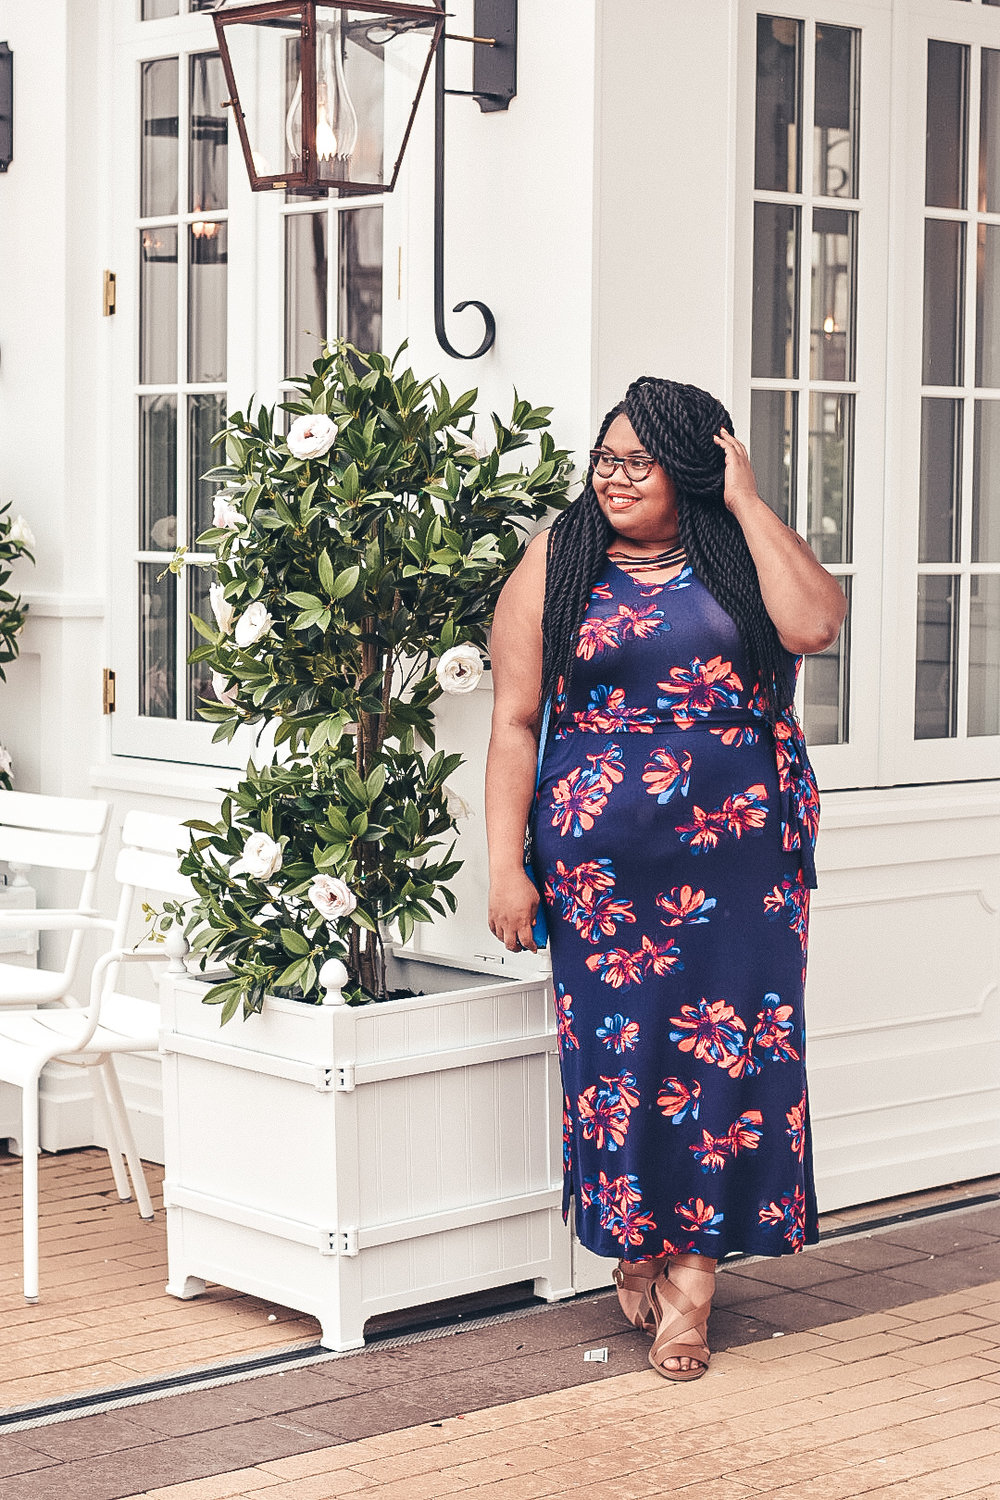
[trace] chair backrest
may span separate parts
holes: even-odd
[[[134,811],[127,814],[122,828],[122,846],[116,858],[115,875],[121,887],[121,896],[116,923],[115,946],[126,947],[137,890],[183,900],[191,899],[195,894],[190,882],[178,869],[180,855],[189,846],[190,834],[181,821],[162,815]]]
[[[0,790],[0,859],[18,864],[93,873],[99,862],[109,810],[108,803],[95,799],[82,799]]]

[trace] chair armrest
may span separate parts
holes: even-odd
[[[0,911],[0,934],[9,931],[54,931],[93,930],[114,931],[115,924],[112,919],[100,916],[93,912],[76,910],[42,909],[24,909]]]

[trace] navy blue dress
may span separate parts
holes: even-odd
[[[799,723],[790,710],[771,730],[735,624],[688,568],[666,584],[641,583],[608,560],[581,625],[569,691],[558,693],[534,813],[534,867],[548,912],[564,1093],[565,1214],[572,1194],[581,1243],[599,1255],[635,1260],[665,1252],[789,1254],[818,1239],[806,1090],[803,997],[818,798]]]

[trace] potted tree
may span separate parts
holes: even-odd
[[[458,397],[387,358],[340,345],[327,350],[286,410],[291,424],[283,437],[266,410],[230,418],[213,527],[199,539],[216,554],[210,621],[196,622],[205,642],[192,654],[210,669],[217,697],[205,710],[222,738],[246,723],[266,728],[276,750],[267,765],[250,765],[214,823],[196,821],[183,866],[199,897],[186,919],[196,953],[227,968],[216,984],[171,975],[164,984],[164,1115],[171,1292],[194,1296],[207,1278],[315,1313],[332,1348],[356,1347],[372,1313],[531,1277],[547,1296],[570,1291],[569,1243],[559,1212],[558,1072],[546,982],[501,980],[391,954],[389,940],[452,908],[455,818],[446,783],[460,759],[434,748],[434,703],[443,692],[472,693],[483,671],[486,633],[501,584],[520,555],[527,529],[565,496],[570,461],[548,433],[548,411],[516,398],[510,421],[492,418],[492,442],[475,444],[475,390]],[[507,458],[538,439],[530,466]]]

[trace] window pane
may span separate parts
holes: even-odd
[[[975,408],[972,502],[972,560],[976,562],[1000,562],[1000,402],[977,402]]]
[[[188,379],[193,382],[215,383],[225,381],[227,361],[227,223],[218,221],[191,223],[189,232]]]
[[[191,652],[195,647],[203,643],[189,617],[193,614],[214,626],[209,600],[209,589],[214,576],[212,567],[189,566],[185,571],[187,594],[187,653]],[[186,717],[190,720],[200,721],[199,709],[202,698],[216,700],[211,683],[211,670],[204,662],[188,663],[186,670]]]
[[[818,209],[814,209],[812,244],[811,369],[812,379],[831,381],[854,380],[855,364],[856,213],[833,209]]]
[[[811,744],[842,744],[848,742],[849,708],[850,608],[837,641],[824,651],[805,657],[802,670],[803,727]],[[840,581],[850,603],[852,579],[844,576]]]
[[[981,101],[979,155],[979,207],[981,211],[1000,212],[1000,51],[983,48],[981,74]]]
[[[177,398],[172,395],[139,397],[139,461],[140,511],[139,546],[141,550],[173,552],[177,543],[176,504]]]
[[[787,524],[793,524],[796,508],[796,425],[797,395],[791,392],[758,390],[752,393],[751,408],[750,453],[759,492],[773,511]]]
[[[339,334],[365,353],[381,349],[382,323],[382,209],[378,207],[342,211],[339,215],[340,263],[338,326]]]
[[[172,384],[177,382],[177,232],[176,226],[161,226],[140,231],[140,384]]]
[[[858,133],[860,32],[823,23],[816,27],[814,129],[814,191],[818,196],[857,196],[857,143]]]
[[[929,398],[922,401],[920,479],[919,560],[923,562],[948,562],[958,560],[960,541],[962,462],[962,402],[957,400]]]
[[[178,156],[178,65],[176,57],[141,64],[142,130],[140,212],[142,217],[174,214],[177,210]]]
[[[799,148],[801,75],[802,21],[759,14],[757,21],[757,72],[755,152],[755,186],[760,189],[795,192],[799,190],[800,152]]]
[[[922,576],[918,581],[916,681],[914,734],[916,739],[955,737],[956,732],[958,597],[959,578],[952,576]]]
[[[928,46],[926,146],[926,203],[931,206],[963,208],[965,204],[969,47],[930,39]]]
[[[972,575],[970,582],[970,641],[968,735],[975,736],[1000,734],[1000,575]]]
[[[141,20],[145,21],[169,17],[178,14],[178,0],[141,0]]]
[[[285,221],[285,376],[294,377],[308,373],[321,351],[321,346],[327,335],[328,222],[326,212],[288,215]]]
[[[214,494],[219,490],[217,481],[207,481],[202,477],[209,469],[223,461],[220,451],[212,448],[211,439],[225,424],[226,397],[222,394],[199,394],[188,397],[188,545],[192,546],[200,533],[212,524]]]
[[[795,378],[798,373],[797,336],[798,231],[799,209],[783,204],[756,203],[754,213],[752,376]]]
[[[981,224],[978,228],[977,257],[976,347],[976,384],[982,387],[1000,387],[1000,226]]]
[[[175,714],[176,668],[176,578],[168,572],[158,581],[158,576],[165,569],[162,563],[144,563],[139,565],[139,610],[140,650],[139,711],[142,716],[173,718]]]
[[[223,210],[227,205],[228,133],[228,112],[222,108],[221,102],[228,94],[221,62],[218,54],[203,54],[190,57],[190,72],[189,208],[191,212]]]
[[[809,449],[809,507],[807,539],[822,563],[851,562],[851,545],[854,455],[854,396],[828,393],[815,393],[810,396]]]
[[[924,301],[923,314],[923,382],[930,385],[952,386],[961,384],[963,367],[961,330],[964,302],[964,264],[965,224],[951,221],[928,220],[925,225]]]

